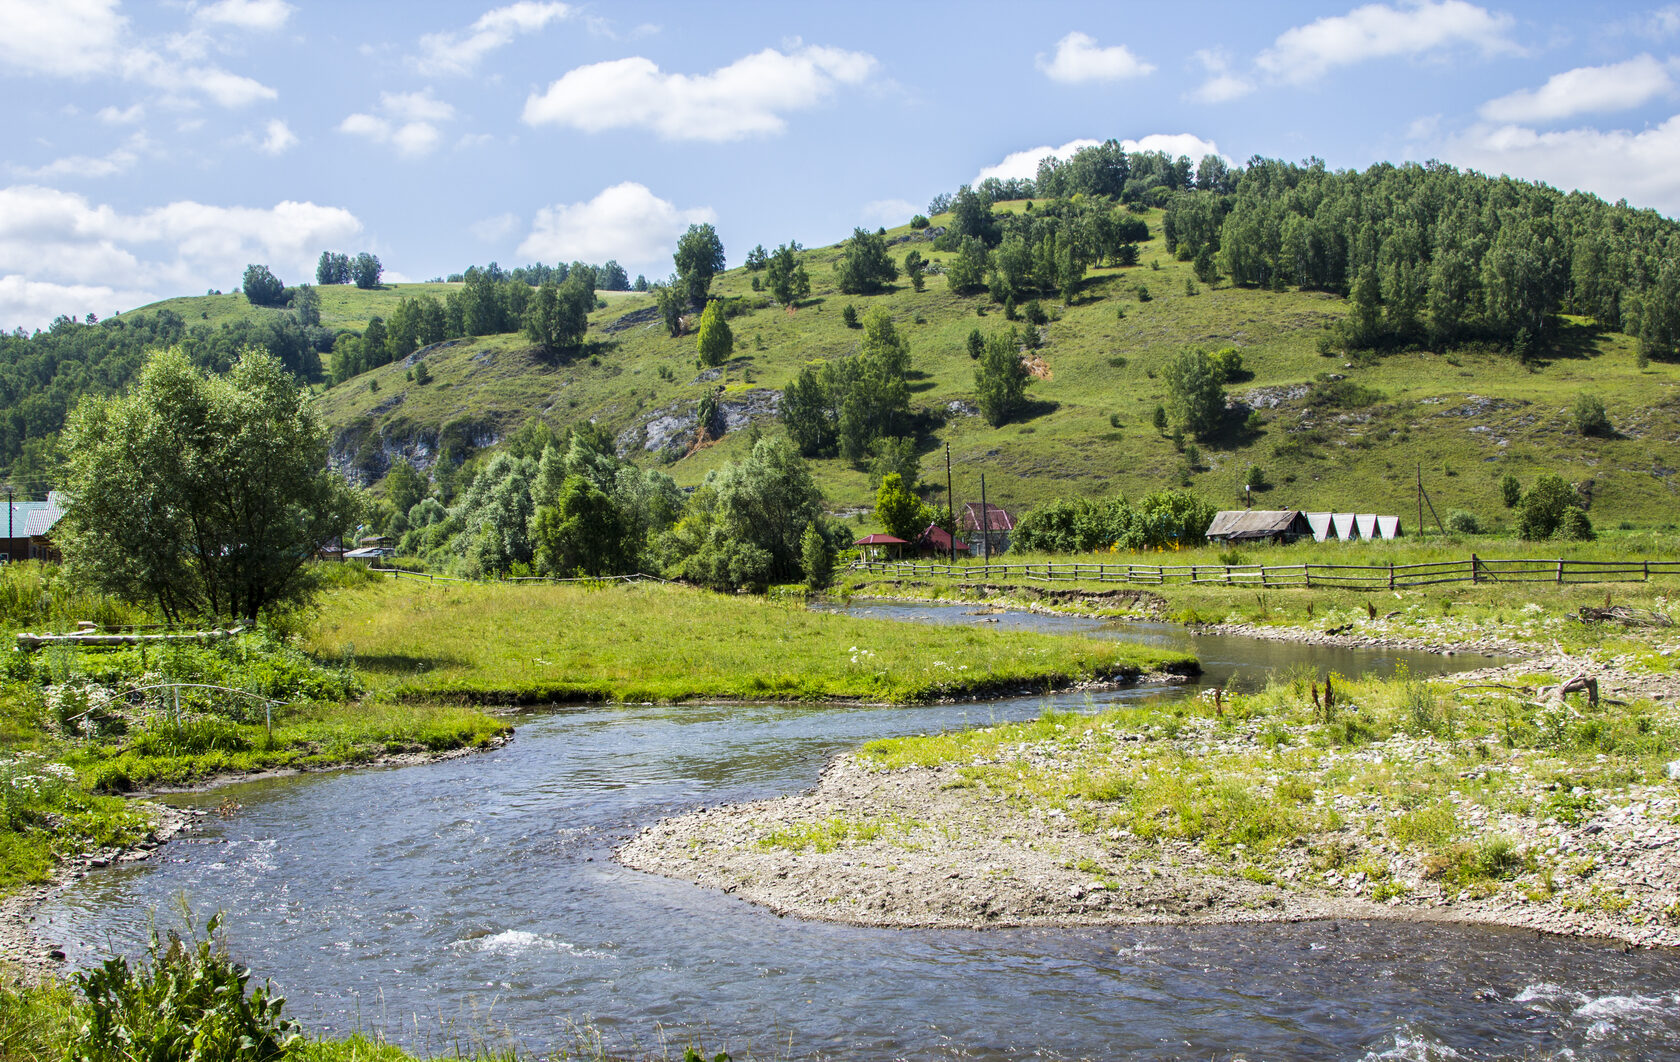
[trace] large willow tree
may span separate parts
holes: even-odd
[[[267,353],[247,349],[225,377],[200,373],[177,348],[153,354],[130,393],[114,398],[85,397],[70,418],[65,435],[67,504],[59,538],[68,565],[95,587],[131,600],[151,600],[169,619],[235,617],[253,621],[274,606],[299,600],[311,589],[306,566],[321,545],[353,527],[359,510],[358,498],[341,477],[327,469],[327,432],[284,365]]]

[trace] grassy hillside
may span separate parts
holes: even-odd
[[[1680,456],[1680,397],[1673,395],[1676,365],[1636,366],[1634,340],[1568,318],[1555,346],[1528,366],[1503,353],[1404,352],[1356,362],[1318,354],[1318,339],[1346,310],[1345,300],[1320,293],[1194,286],[1190,263],[1172,260],[1160,239],[1161,213],[1145,214],[1152,233],[1136,267],[1094,269],[1071,308],[1052,301],[1042,356],[1047,375],[1032,385],[1027,418],[995,429],[973,413],[974,367],[964,348],[969,331],[1006,328],[1001,310],[986,295],[956,296],[936,273],[919,294],[904,280],[884,295],[841,296],[832,281],[837,246],[806,251],[812,297],[790,314],[750,290],[751,274],[738,268],[716,278],[714,294],[756,299],[759,307],[732,320],[736,356],[716,379],[695,369],[695,337],[669,338],[656,320],[622,326],[625,317],[653,306],[649,295],[617,294],[591,316],[587,353],[567,363],[550,364],[517,335],[458,340],[423,352],[432,380],[416,386],[399,361],[322,392],[321,409],[340,436],[342,458],[431,454],[439,427],[453,421],[482,443],[503,436],[534,413],[556,425],[591,418],[610,428],[642,463],[662,463],[685,486],[747,449],[744,430],[694,453],[642,451],[644,427],[665,415],[691,416],[703,393],[723,383],[725,407],[754,399],[759,409],[808,362],[854,352],[863,333],[843,326],[841,308],[885,306],[911,342],[913,405],[930,412],[933,425],[923,440],[923,475],[943,493],[943,444],[949,442],[957,501],[977,500],[983,472],[990,500],[1016,509],[1059,495],[1139,493],[1175,482],[1183,457],[1152,426],[1151,413],[1167,394],[1158,369],[1186,345],[1239,348],[1249,378],[1228,386],[1229,396],[1257,408],[1262,424],[1248,431],[1236,415],[1224,436],[1199,443],[1205,468],[1193,474],[1196,489],[1219,504],[1235,504],[1246,468],[1260,464],[1272,486],[1256,495],[1257,506],[1412,513],[1418,464],[1437,509],[1466,508],[1497,525],[1505,516],[1495,486],[1506,471],[1527,482],[1540,471],[1556,471],[1589,491],[1596,523],[1671,521]],[[375,291],[322,287],[324,325],[358,327],[403,296],[448,289],[449,285],[404,284]],[[867,474],[837,460],[818,462],[818,475],[834,510],[869,505],[874,487]],[[1586,439],[1574,431],[1569,407],[1583,390],[1602,397],[1618,435]],[[161,302],[190,320],[255,312],[235,295]],[[1376,394],[1373,404],[1351,409],[1314,380],[1332,373]],[[919,238],[891,247],[896,259],[913,247],[937,264],[949,258]]]

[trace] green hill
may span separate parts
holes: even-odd
[[[692,453],[693,417],[703,394],[722,384],[724,410],[774,428],[769,404],[806,363],[855,352],[862,333],[843,324],[841,308],[885,306],[911,345],[913,403],[933,426],[921,439],[923,482],[943,486],[943,444],[949,444],[958,501],[977,500],[982,472],[991,501],[1019,508],[1056,496],[1144,492],[1177,480],[1185,458],[1153,427],[1151,414],[1168,393],[1159,370],[1186,345],[1239,349],[1247,378],[1227,386],[1228,397],[1257,411],[1256,425],[1201,442],[1202,470],[1192,473],[1194,487],[1218,503],[1235,502],[1249,465],[1260,465],[1270,486],[1256,496],[1263,506],[1412,513],[1418,464],[1437,509],[1464,508],[1499,522],[1498,479],[1509,471],[1524,481],[1550,470],[1584,486],[1598,519],[1664,522],[1671,518],[1680,448],[1680,401],[1670,392],[1676,368],[1656,362],[1640,369],[1634,339],[1567,317],[1553,342],[1524,365],[1507,353],[1404,351],[1357,360],[1319,354],[1319,339],[1348,312],[1347,300],[1327,293],[1195,285],[1192,266],[1165,252],[1160,210],[1143,215],[1152,230],[1135,267],[1092,269],[1072,307],[1052,302],[1027,418],[995,429],[974,413],[975,381],[966,336],[1005,326],[1001,309],[984,294],[958,297],[936,273],[919,294],[904,280],[879,296],[841,295],[832,280],[838,245],[805,252],[812,296],[791,313],[753,291],[746,268],[719,274],[712,293],[758,307],[732,319],[736,356],[721,370],[697,371],[694,335],[671,339],[657,320],[651,295],[617,294],[591,316],[587,356],[552,364],[518,334],[453,340],[415,353],[428,367],[430,382],[414,384],[405,361],[383,366],[322,392],[321,409],[338,434],[335,455],[373,480],[396,455],[429,463],[442,428],[485,446],[535,415],[557,426],[579,419],[596,420],[644,463],[663,463],[680,484],[691,485],[748,446],[740,429]],[[817,462],[819,480],[835,510],[868,506],[875,486],[866,472],[835,458]],[[374,292],[324,289],[323,321],[360,322],[425,284]],[[1582,391],[1601,396],[1618,433],[1610,438],[1584,437],[1575,430],[1570,407]],[[913,247],[938,265],[951,257],[905,226],[887,232],[898,257]],[[184,317],[198,300],[174,300]]]

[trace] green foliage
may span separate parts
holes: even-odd
[[[836,281],[840,291],[847,294],[875,294],[884,290],[887,284],[898,279],[899,269],[889,256],[884,236],[857,227],[850,238],[842,244],[840,257],[835,262]]]
[[[766,261],[766,278],[768,288],[776,302],[785,307],[791,307],[810,294],[810,279],[803,265],[797,258],[796,253],[800,248],[797,242],[781,245]]]
[[[220,923],[220,915],[210,918],[205,937],[188,943],[171,931],[165,943],[153,931],[145,960],[133,968],[125,957],[112,957],[95,969],[74,975],[73,982],[86,999],[85,1020],[66,1045],[66,1059],[82,1062],[278,1062],[300,1037],[298,1024],[283,1018],[284,999],[274,994],[271,986],[249,987],[250,972],[227,955],[225,945],[215,939]]]
[[[1244,485],[1251,490],[1260,490],[1265,488],[1268,484],[1265,472],[1260,465],[1250,465],[1244,475]]]
[[[921,533],[934,519],[933,510],[907,488],[898,473],[890,473],[883,478],[875,498],[875,516],[889,534],[913,543]]]
[[[843,324],[848,328],[858,328],[862,326],[855,306],[851,303],[846,303],[842,308],[841,316]]]
[[[383,269],[382,264],[377,256],[362,251],[350,264],[351,277],[356,287],[362,289],[372,289],[379,287]]]
[[[1575,430],[1584,436],[1613,437],[1615,432],[1602,400],[1598,395],[1583,392],[1576,397],[1572,409],[1572,418]]]
[[[679,337],[683,330],[682,318],[686,307],[682,290],[675,277],[670,283],[655,285],[653,289],[659,314],[669,336],[673,338]]]
[[[710,300],[702,314],[698,334],[698,361],[701,366],[718,366],[728,360],[733,350],[733,335],[725,317],[723,300]]]
[[[1233,347],[1226,347],[1209,355],[1209,360],[1221,383],[1228,384],[1244,378],[1245,372],[1240,351]]]
[[[1225,399],[1221,373],[1203,350],[1193,348],[1182,351],[1165,365],[1163,374],[1169,393],[1168,407],[1173,425],[1199,436],[1207,436],[1217,431],[1223,418]]]
[[[977,293],[985,288],[989,261],[985,244],[979,238],[969,237],[958,242],[955,254],[947,261],[945,269],[948,287],[954,294],[965,295]]]
[[[788,439],[761,438],[744,461],[728,464],[707,476],[687,516],[672,529],[660,546],[667,557],[666,574],[716,588],[762,587],[795,580],[802,575],[804,529],[822,514],[822,497],[805,463]]]
[[[164,616],[237,616],[253,620],[268,609],[306,598],[311,584],[305,565],[321,544],[349,530],[361,505],[342,478],[327,470],[327,435],[304,394],[271,355],[248,351],[226,377],[208,377],[194,370],[177,350],[154,355],[134,391],[126,397],[82,402],[70,424],[66,482],[71,500],[58,532],[67,562],[92,586],[126,599],[155,601]]]
[[[315,275],[317,284],[322,285],[347,284],[351,283],[351,266],[348,254],[323,251],[318,262]]]
[[[1550,538],[1564,525],[1565,512],[1579,507],[1579,498],[1572,486],[1560,476],[1548,473],[1540,476],[1523,496],[1517,512],[1517,532],[1520,538],[1535,540]]]
[[[1591,540],[1596,536],[1590,520],[1585,511],[1573,506],[1564,510],[1556,534],[1559,538],[1575,541]]]
[[[926,215],[918,213],[911,218],[909,224],[912,229],[917,231],[928,228],[930,224],[930,220]]]
[[[674,257],[676,272],[676,282],[673,286],[679,289],[690,307],[698,309],[705,304],[714,275],[723,270],[726,263],[723,245],[714,227],[709,223],[692,224],[679,241]]]
[[[1005,424],[1020,407],[1030,378],[1019,351],[1020,337],[1012,327],[989,336],[975,371],[975,386],[977,401],[983,416],[994,428]]]
[[[750,272],[761,272],[767,267],[769,257],[762,244],[758,244],[749,252],[744,260],[743,265]]]
[[[913,290],[920,293],[925,287],[925,274],[928,262],[917,249],[912,249],[906,254],[903,265],[904,272],[912,284]]]
[[[969,334],[966,341],[966,350],[971,359],[978,360],[985,349],[985,338],[979,328],[974,328]]]
[[[249,264],[243,274],[242,289],[248,301],[254,306],[285,306],[284,284],[272,274],[266,265]]]
[[[587,277],[575,273],[559,285],[551,278],[546,280],[529,299],[523,314],[522,325],[525,335],[547,352],[552,353],[578,346],[587,330],[587,316],[594,303],[594,294]]]
[[[835,549],[818,527],[816,521],[808,524],[801,539],[801,557],[806,587],[812,591],[819,591],[829,586],[832,581],[835,559]]]
[[[1479,518],[1475,514],[1462,509],[1452,509],[1448,514],[1446,520],[1446,527],[1448,531],[1460,534],[1482,534],[1484,529]]]
[[[780,414],[794,443],[804,456],[841,456],[860,465],[879,439],[909,435],[908,343],[897,331],[887,310],[876,307],[862,323],[864,333],[858,355],[805,368],[784,392]]]
[[[1499,487],[1502,501],[1506,508],[1515,508],[1522,500],[1522,490],[1520,482],[1515,475],[1508,472],[1501,476]]]
[[[1088,498],[1069,500],[1058,499],[1027,511],[1019,519],[1011,542],[1017,550],[1062,553],[1078,553],[1112,549],[1143,550],[1202,544],[1216,509],[1209,503],[1185,490],[1167,490],[1153,493],[1134,505],[1121,496],[1104,502]]]

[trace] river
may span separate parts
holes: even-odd
[[[290,1012],[315,1030],[376,1030],[419,1051],[437,1053],[501,1029],[528,1052],[556,1051],[598,1034],[611,1049],[658,1055],[663,1042],[772,1058],[1649,1059],[1680,1043],[1680,956],[1494,928],[1349,921],[1285,925],[961,932],[876,930],[783,919],[737,899],[618,866],[611,850],[651,821],[680,810],[796,792],[811,785],[827,759],[872,738],[1036,716],[1044,696],[905,708],[653,706],[558,708],[521,714],[515,741],[499,751],[426,765],[253,780],[178,799],[185,806],[241,805],[141,863],[90,873],[43,909],[39,931],[84,965],[109,948],[136,950],[149,924],[174,925],[181,896],[203,917],[222,908],[236,955],[281,987]],[[1420,673],[1485,665],[1485,658],[1319,648],[1242,638],[1195,637],[1176,627],[1025,614],[976,615],[964,606],[856,604],[851,611],[906,620],[1082,632],[1192,649],[1204,658],[1205,682],[1245,684],[1274,667],[1311,666],[1351,674],[1405,664]],[[1185,695],[1183,688],[1142,686],[1048,699],[1065,707]]]

